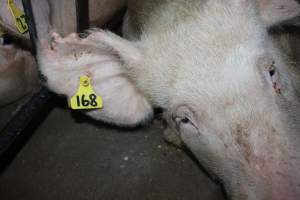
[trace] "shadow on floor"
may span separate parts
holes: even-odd
[[[2,200],[63,200],[67,199],[78,200],[139,200],[143,199],[164,200],[224,200],[220,187],[212,182],[199,168],[190,157],[180,150],[166,144],[162,137],[162,127],[158,124],[154,124],[148,127],[135,130],[125,130],[115,129],[100,125],[96,126],[85,121],[79,122],[73,118],[69,111],[56,107],[36,131],[28,142],[0,177],[0,195]]]

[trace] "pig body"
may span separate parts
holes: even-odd
[[[0,107],[17,100],[27,94],[33,91],[38,85],[38,76],[36,64],[34,57],[28,52],[22,50],[10,45],[5,46],[1,46],[0,49],[0,97],[1,95],[0,102]]]
[[[28,33],[23,36],[22,35],[17,29],[15,25],[14,19],[9,9],[8,8],[8,2],[6,1],[1,1],[0,4],[0,21],[1,27],[5,29],[10,33],[19,37],[24,37],[28,39],[29,39],[29,35]],[[19,8],[23,11],[22,0],[18,0],[14,2],[18,7]]]
[[[38,37],[44,37],[48,35],[50,30],[50,9],[47,0],[32,0],[32,7],[35,18],[35,23],[37,31]],[[29,40],[29,34],[28,32],[23,34],[20,33],[15,25],[15,21],[13,16],[12,16],[11,12],[8,8],[7,3],[9,2],[5,1],[1,1],[0,6],[0,25],[10,34],[23,39],[25,40]],[[14,0],[14,2],[17,6],[23,12],[24,12],[22,2],[22,0]]]
[[[255,1],[241,0],[210,0],[204,1],[192,0],[184,1],[154,0],[135,1],[131,0],[128,5],[129,10],[125,21],[124,34],[127,40],[108,32],[94,29],[86,39],[81,39],[74,35],[62,38],[54,34],[54,42],[42,41],[39,58],[42,72],[48,79],[48,87],[58,93],[71,97],[78,86],[78,78],[82,75],[87,74],[95,79],[94,86],[97,92],[105,95],[104,106],[108,109],[85,112],[94,118],[120,124],[128,124],[135,125],[153,115],[149,105],[161,107],[165,110],[166,119],[169,125],[168,133],[178,138],[192,151],[203,166],[222,181],[230,198],[236,200],[260,200],[269,199],[278,200],[282,199],[295,200],[300,198],[300,122],[300,108],[298,88],[299,77],[291,74],[289,64],[266,30],[275,23],[264,17],[264,11]],[[134,112],[124,112],[122,105],[126,107]],[[109,101],[110,96],[121,101]],[[123,81],[116,81],[115,77],[121,77]],[[114,80],[112,86],[107,80]],[[291,16],[276,21],[281,22]],[[113,87],[116,83],[120,87]],[[285,5],[298,5],[293,3]]]
[[[76,8],[75,1],[61,0],[33,0],[31,1],[39,38],[49,36],[50,26],[51,26],[58,30],[62,35],[68,34],[77,30],[76,23]],[[89,2],[89,6],[90,22],[91,26],[102,26],[108,22],[125,4],[125,0],[93,0]],[[7,0],[5,0],[0,2],[0,25],[6,29],[9,33],[17,37],[22,38],[25,40],[29,40],[29,33],[22,34],[18,31],[15,25],[14,19],[10,11],[7,6]],[[15,4],[24,12],[23,9],[22,0],[14,0]]]
[[[0,61],[0,96],[1,94],[0,106],[3,106],[7,104],[11,103],[28,94],[38,87],[38,71],[36,62],[34,58],[30,52],[21,49],[15,46],[9,45],[4,45],[0,47],[0,52],[1,56]],[[50,26],[50,12],[47,0],[32,0],[33,11],[36,18],[36,26],[38,37],[43,38],[49,36]],[[29,33],[21,34],[16,28],[14,19],[7,5],[8,1],[0,1],[0,22],[1,28],[5,30],[7,34],[11,35],[20,39],[19,42],[22,42],[22,46],[30,46],[29,37]],[[14,0],[15,4],[23,11],[22,0]]]

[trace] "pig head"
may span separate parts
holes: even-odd
[[[81,75],[88,74],[93,80],[95,90],[104,97],[104,109],[85,112],[96,119],[123,125],[135,125],[146,121],[152,114],[151,106],[163,107],[169,126],[169,133],[178,138],[192,151],[202,165],[211,173],[219,177],[231,199],[238,200],[270,199],[277,200],[284,199],[295,200],[300,198],[300,116],[299,89],[297,77],[290,75],[291,66],[267,32],[268,26],[276,24],[266,18],[255,1],[245,0],[170,1],[147,0],[143,1],[129,1],[129,9],[124,27],[125,35],[130,41],[110,33],[99,30],[92,30],[87,38],[79,39],[75,33],[63,39],[58,34],[53,34],[53,41],[41,41],[39,60],[42,72],[48,79],[48,87],[58,93],[71,97],[78,87],[78,80]],[[297,5],[294,1],[282,1],[286,6]],[[284,20],[276,16],[279,22]]]

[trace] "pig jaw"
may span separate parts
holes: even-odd
[[[251,200],[258,199],[263,199],[282,200],[280,199],[295,200],[300,198],[300,175],[299,171],[300,167],[300,162],[298,153],[299,149],[293,141],[290,141],[293,137],[287,138],[286,134],[290,134],[290,132],[276,132],[274,128],[267,128],[262,134],[256,134],[254,130],[251,134],[257,137],[252,139],[248,138],[246,140],[240,139],[235,146],[238,151],[235,156],[227,155],[226,157],[233,158],[227,160],[227,171],[224,179],[227,192],[232,195],[232,199],[247,199]],[[237,133],[243,134],[241,131]],[[262,137],[266,134],[266,138]]]
[[[289,171],[289,169],[279,169],[273,166],[271,162],[259,170],[257,165],[254,169],[248,166],[249,170],[242,172],[241,168],[230,174],[237,173],[227,179],[229,180],[224,179],[226,191],[230,194],[231,199],[236,200],[266,200],[264,199],[280,200],[284,199],[289,200],[294,200],[299,199],[300,195],[298,179],[299,175],[297,175],[298,171],[294,169]]]
[[[224,184],[227,192],[230,194],[230,198],[234,200],[265,200],[269,199],[276,200],[280,200],[284,199],[289,200],[295,200],[299,199],[300,195],[299,188],[299,184],[295,183],[297,181],[295,177],[292,177],[295,171],[291,172],[282,173],[275,170],[266,169],[271,171],[258,172],[254,170],[250,170],[250,171],[247,175],[243,174],[234,178],[229,177],[229,182]],[[261,173],[258,176],[257,173]]]

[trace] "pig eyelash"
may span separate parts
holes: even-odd
[[[278,84],[276,78],[277,80],[276,74],[277,76],[276,70],[276,66],[275,61],[272,61],[272,64],[268,67],[268,71],[271,79],[272,85],[272,86],[274,89],[276,93],[280,94],[281,92],[281,90]]]
[[[181,122],[185,124],[190,123],[190,120],[186,117],[185,117],[181,119]]]
[[[187,117],[180,118],[178,116],[176,121],[184,124],[189,124],[196,128],[198,130],[197,126]]]

